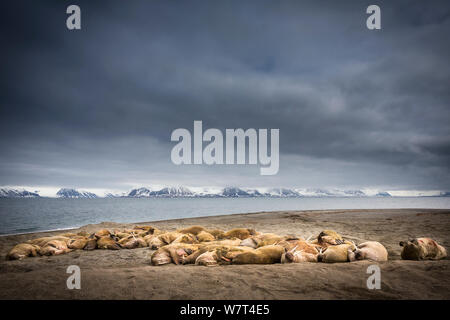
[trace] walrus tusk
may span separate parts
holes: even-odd
[[[312,234],[306,239],[306,243],[307,242],[311,239],[313,235]]]
[[[223,256],[221,256],[221,259],[225,261],[230,262],[230,259],[227,258]]]
[[[134,234],[134,232],[132,232],[131,235],[133,236],[134,240],[137,240]]]

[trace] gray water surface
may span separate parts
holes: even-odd
[[[450,209],[450,197],[417,197],[411,198],[389,197],[379,198],[117,198],[95,199],[64,199],[42,198],[0,199],[0,234],[11,234],[78,227],[88,224],[109,221],[113,222],[126,223],[206,216],[265,211],[290,210],[362,209],[419,208]]]

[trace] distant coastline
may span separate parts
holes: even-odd
[[[409,190],[399,191],[369,190],[361,190],[310,188],[246,188],[236,187],[212,188],[186,187],[175,187],[151,188],[146,187],[134,188],[127,192],[105,192],[101,195],[91,191],[69,188],[61,188],[53,194],[40,194],[40,190],[32,191],[22,188],[0,187],[0,198],[37,198],[41,197],[52,198],[88,198],[92,199],[97,198],[292,198],[315,197],[321,198],[326,197],[450,197],[450,192],[446,191],[434,190],[411,191]]]

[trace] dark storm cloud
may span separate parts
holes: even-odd
[[[294,174],[299,164],[294,161],[283,161],[283,157],[305,157],[325,166],[341,163],[353,163],[365,169],[366,175],[357,178],[349,168],[342,171],[332,184],[358,184],[377,175],[376,183],[388,185],[431,188],[449,188],[450,164],[450,71],[448,67],[450,44],[446,39],[450,31],[450,5],[445,1],[422,2],[378,1],[382,11],[382,31],[369,31],[365,26],[365,10],[370,3],[363,1],[219,1],[107,1],[103,2],[77,1],[82,11],[82,31],[68,31],[65,27],[65,9],[69,2],[51,1],[40,3],[9,1],[1,5],[2,70],[1,75],[0,112],[1,184],[73,184],[100,187],[99,180],[120,185],[121,181],[135,181],[140,174],[152,172],[162,181],[174,171],[194,170],[181,178],[188,183],[200,170],[185,167],[174,169],[170,161],[170,132],[179,127],[191,129],[193,120],[203,120],[204,127],[229,128],[280,128],[281,170]],[[206,180],[213,176],[219,181],[224,168],[204,168]],[[319,184],[329,184],[328,177],[319,177]],[[410,175],[417,175],[416,181],[412,183]],[[274,182],[283,185],[282,178]]]

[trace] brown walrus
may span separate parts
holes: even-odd
[[[78,236],[73,238],[72,238],[68,241],[67,245],[69,249],[79,250],[84,249],[84,248],[88,242],[89,239],[85,237]]]
[[[68,249],[67,242],[62,240],[51,240],[46,243],[45,246],[41,247],[39,251],[39,254],[48,256],[53,255],[58,255],[70,252],[72,251],[72,249]]]
[[[100,249],[118,250],[121,248],[119,244],[109,235],[109,236],[100,237],[97,241],[97,248]]]
[[[317,239],[317,243],[320,245],[325,247],[329,245],[337,245],[342,244],[345,242],[344,241],[341,235],[340,235],[336,232],[332,230],[324,230],[318,235]]]
[[[198,241],[201,242],[207,242],[214,241],[215,239],[215,237],[210,233],[206,231],[200,231],[196,236]]]
[[[105,229],[101,229],[101,230],[96,231],[94,235],[98,238],[109,236],[112,234],[108,231],[110,230]]]
[[[277,235],[272,233],[267,233],[265,234],[261,234],[253,236],[250,237],[243,240],[240,244],[240,246],[245,246],[253,248],[257,249],[256,248],[268,245],[276,244],[281,241],[286,239],[286,237]]]
[[[90,251],[91,250],[95,250],[97,247],[97,239],[93,234],[89,236],[86,244],[84,248],[82,249]]]
[[[348,250],[348,258],[350,262],[357,260],[369,260],[376,261],[380,262],[388,260],[388,253],[385,247],[381,243],[374,241],[369,241],[359,244],[353,251],[351,247]]]
[[[403,247],[401,254],[402,259],[407,260],[437,260],[445,258],[447,255],[446,249],[440,245],[434,240],[430,238],[415,238],[408,241],[401,241],[399,245]]]
[[[318,261],[321,262],[331,263],[342,262],[348,262],[348,251],[350,250],[352,251],[357,247],[353,244],[343,243],[345,244],[333,245],[329,246],[324,249],[324,251],[321,251],[318,256]]]
[[[183,233],[187,233],[191,234],[196,235],[203,231],[207,231],[205,230],[207,229],[202,226],[191,226],[191,227],[180,229],[175,232]]]
[[[246,247],[237,246],[240,240],[236,241],[230,240],[225,240],[223,241],[217,241],[199,245],[197,250],[183,259],[183,264],[187,264],[191,263],[202,264],[201,262],[197,262],[198,257],[206,252],[210,252],[210,255],[205,255],[202,259],[209,262],[204,264],[206,264],[210,265],[215,263],[211,260],[215,259],[216,263],[219,262],[225,262],[229,263],[235,255],[245,252],[253,249]]]
[[[13,247],[8,253],[6,258],[9,260],[20,260],[26,257],[35,257],[39,255],[39,253],[40,247],[36,245],[26,243],[22,243]]]
[[[132,235],[127,238],[124,238],[122,239],[118,242],[121,247],[127,249],[131,249],[147,247],[148,245],[146,241],[141,237],[137,237],[133,235]]]
[[[220,246],[220,245],[215,248],[216,249],[207,251],[200,254],[195,261],[195,265],[212,266],[223,264],[230,264],[233,258],[240,254],[244,252],[252,251],[253,249],[248,247],[236,246]]]
[[[207,229],[209,230],[205,230],[212,235],[217,239],[223,238],[224,232],[223,230],[217,229]]]
[[[232,259],[232,264],[267,264],[280,263],[282,254],[286,251],[283,246],[277,245],[268,245],[251,251],[242,253],[238,255]]]
[[[36,245],[40,247],[44,247],[47,243],[54,240],[66,242],[66,243],[69,242],[70,238],[62,236],[50,236],[48,237],[43,237],[30,240],[27,241],[27,243]]]
[[[236,229],[232,229],[224,233],[224,234],[220,236],[220,239],[227,239],[234,238],[238,238],[242,240],[246,239],[254,235],[260,234],[253,229],[245,228],[234,228]]]

